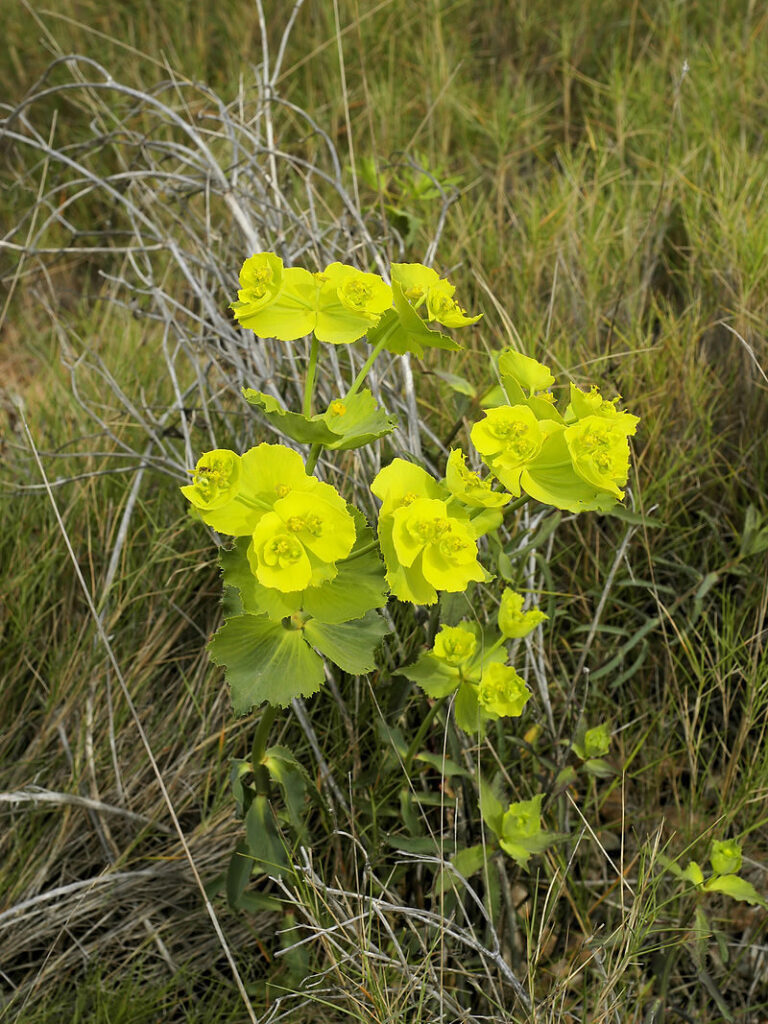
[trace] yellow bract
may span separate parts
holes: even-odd
[[[498,617],[498,624],[500,632],[507,638],[520,638],[526,636],[542,622],[548,619],[547,615],[537,609],[523,611],[524,596],[506,587],[502,595]]]
[[[466,462],[466,457],[460,449],[455,449],[450,452],[447,462],[445,482],[450,492],[464,504],[471,507],[480,508],[499,508],[508,503],[512,496],[508,493],[492,490],[492,478],[481,479],[478,474],[467,467]]]
[[[197,464],[193,473],[193,483],[181,488],[182,493],[198,509],[208,511],[216,510],[230,502],[238,493],[241,477],[241,458],[235,452],[224,449],[216,449],[202,455]]]
[[[497,663],[491,663],[484,668],[478,689],[478,702],[483,712],[492,719],[503,717],[519,717],[531,695],[523,680],[513,667]]]
[[[466,628],[459,626],[454,627],[445,626],[436,634],[432,653],[436,659],[454,667],[464,663],[474,655],[477,648],[477,637]]]

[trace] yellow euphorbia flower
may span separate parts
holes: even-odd
[[[521,638],[527,635],[542,622],[548,619],[547,615],[536,608],[523,612],[524,596],[506,587],[502,595],[498,616],[498,624],[500,632],[507,638]]]
[[[539,453],[549,430],[555,428],[556,424],[538,420],[532,410],[525,405],[499,407],[487,410],[485,419],[475,424],[471,431],[472,442],[501,482],[516,497],[521,494],[520,479],[524,467],[533,461]]]
[[[504,717],[519,717],[531,695],[525,683],[513,667],[493,662],[484,667],[478,690],[478,703],[484,714],[493,719]]]
[[[637,418],[629,415],[617,414],[614,418],[598,415],[588,415],[565,429],[564,435],[574,468],[581,478],[599,490],[610,493],[617,499],[622,499],[625,493],[619,488],[625,485],[628,477],[630,452],[627,437],[635,432]]]
[[[447,461],[445,482],[450,492],[464,504],[471,507],[480,508],[499,508],[511,501],[511,495],[504,492],[492,490],[492,478],[481,479],[478,474],[467,467],[465,454],[459,449],[453,449],[450,453]]]
[[[196,508],[206,511],[216,510],[232,501],[239,491],[241,476],[241,457],[232,451],[224,449],[216,449],[202,455],[198,461],[193,474],[193,484],[181,487],[181,492]]]
[[[181,488],[182,493],[197,509],[204,522],[220,532],[234,536],[250,536],[263,515],[270,510],[276,501],[294,491],[309,492],[328,486],[307,475],[303,460],[298,453],[282,445],[261,444],[247,451],[242,457],[229,450],[219,449],[202,455],[193,474],[193,484]]]
[[[311,493],[294,492],[276,501],[272,511],[262,516],[253,533],[252,542],[248,549],[248,560],[254,574],[262,585],[286,592],[300,591],[312,586],[317,586],[337,575],[335,562],[346,557],[352,549],[355,539],[355,524],[340,496],[328,485],[318,482],[318,487]]]
[[[467,524],[449,515],[445,502],[436,499],[418,498],[412,503],[397,510],[393,517],[393,542],[399,564],[412,569],[418,558],[424,579],[437,590],[455,592],[464,591],[471,580],[479,581],[485,579],[485,574],[477,559],[477,549],[473,532]]]
[[[249,326],[248,321],[272,302],[280,291],[283,277],[283,260],[270,251],[253,255],[244,261],[239,277],[241,287],[238,293],[238,302],[231,304],[237,320],[245,326]]]
[[[435,637],[432,653],[435,658],[453,667],[457,667],[473,657],[477,648],[477,638],[475,634],[463,626],[444,626]]]

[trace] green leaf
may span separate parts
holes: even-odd
[[[481,845],[476,845],[458,851],[451,860],[452,865],[456,870],[464,879],[468,879],[484,867],[486,858],[486,849]]]
[[[268,798],[263,795],[257,795],[253,800],[245,817],[246,837],[248,848],[256,864],[261,865],[266,873],[280,877],[289,865],[283,841],[278,830]]]
[[[230,783],[235,801],[238,817],[243,817],[246,807],[246,788],[243,784],[243,778],[252,773],[252,766],[250,762],[242,759],[232,759],[230,771]]]
[[[423,652],[415,663],[398,669],[398,673],[420,686],[428,696],[437,699],[448,695],[458,688],[460,680],[457,669],[439,660],[430,652]]]
[[[553,785],[553,794],[558,795],[565,791],[568,787],[573,785],[577,780],[578,776],[573,766],[569,765],[558,772]]]
[[[321,687],[324,677],[322,661],[308,645],[301,630],[287,628],[262,616],[247,614],[229,619],[220,628],[209,645],[210,656],[213,663],[226,666],[226,678],[230,686],[233,709],[237,716],[266,701],[273,705],[286,706],[296,697],[313,695]]]
[[[329,660],[348,673],[355,675],[372,671],[375,667],[374,653],[383,637],[388,633],[388,627],[382,617],[376,611],[370,611],[362,618],[338,624],[322,623],[316,619],[311,619],[306,622],[303,631],[308,641]]]
[[[281,787],[290,819],[297,835],[301,838],[305,831],[303,817],[307,783],[306,773],[291,751],[282,746],[274,746],[266,750],[263,760],[271,779]]]
[[[347,450],[361,447],[391,433],[397,425],[396,418],[388,415],[378,406],[370,390],[363,389],[350,398],[345,398],[331,402],[327,411],[323,415],[323,419],[335,436],[335,440],[326,445],[333,450]]]
[[[453,840],[449,839],[443,842],[437,842],[435,838],[427,836],[409,836],[398,835],[386,837],[387,846],[415,854],[424,854],[442,857],[453,849]]]
[[[266,614],[274,621],[279,622],[301,608],[301,592],[284,593],[272,588],[264,587],[254,575],[247,558],[247,552],[250,542],[250,537],[238,537],[232,549],[221,549],[219,557],[225,588],[233,588],[240,594],[241,612],[257,615]],[[234,604],[231,600],[227,603],[229,608],[235,608]]]
[[[464,732],[476,737],[484,734],[486,718],[479,704],[477,688],[468,682],[461,682],[454,703],[454,714],[456,723]]]
[[[617,504],[602,514],[619,519],[628,524],[642,526],[649,528],[661,528],[664,524],[662,520],[638,513],[619,504]]]
[[[601,758],[593,758],[585,761],[582,766],[585,771],[597,778],[607,778],[616,774],[615,770],[608,762]]]
[[[502,834],[502,822],[504,814],[504,808],[497,791],[497,782],[491,783],[481,779],[479,799],[479,804],[482,818],[487,827],[498,836]]]
[[[730,874],[711,878],[703,885],[704,890],[709,892],[714,891],[723,893],[736,900],[768,908],[768,903],[748,881],[736,875]]]
[[[386,311],[376,327],[368,332],[368,342],[375,346],[386,336],[385,349],[396,354],[412,353],[421,359],[426,348],[438,348],[450,351],[462,350],[462,346],[446,336],[430,329],[406,299],[401,286],[394,280],[392,287],[393,292],[394,308]]]
[[[228,903],[231,907],[236,909],[240,907],[243,894],[252,874],[254,863],[253,858],[249,851],[247,843],[242,839],[237,844],[230,858],[226,874],[226,881],[225,885]]]
[[[395,429],[396,421],[394,417],[389,416],[378,406],[371,392],[365,388],[350,398],[340,399],[331,402],[326,412],[309,417],[285,409],[281,403],[272,396],[250,388],[243,388],[243,394],[247,402],[258,409],[264,417],[276,430],[300,443],[311,444],[319,443],[332,450],[346,450],[360,447],[389,434]]]
[[[446,777],[471,777],[470,773],[466,770],[462,768],[449,758],[440,755],[427,752],[420,752],[415,755],[415,759],[423,762],[434,768]]]
[[[447,371],[435,370],[433,374],[446,382],[451,389],[457,393],[470,398],[476,397],[477,391],[475,387],[465,378],[461,376]]]
[[[273,427],[286,436],[300,443],[311,444],[318,443],[329,445],[337,440],[337,435],[330,429],[322,416],[307,417],[301,414],[286,410],[280,402],[272,396],[250,388],[243,388],[243,396],[249,404],[256,407]]]
[[[701,886],[704,880],[702,869],[697,862],[692,860],[689,863],[686,868],[680,871],[679,876],[682,880],[688,881],[697,886]]]

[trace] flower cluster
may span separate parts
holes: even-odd
[[[262,586],[289,593],[320,585],[336,576],[336,563],[348,556],[355,542],[356,532],[354,520],[344,500],[333,487],[306,473],[303,461],[297,453],[281,445],[260,444],[240,456],[228,450],[216,450],[202,455],[193,474],[193,483],[181,489],[204,522],[221,532],[234,536],[251,536],[247,557],[253,574]]]
[[[635,433],[638,418],[616,408],[616,402],[602,399],[597,388],[582,392],[572,384],[569,403],[563,414],[558,411],[547,388],[555,381],[548,368],[530,358],[515,352],[507,352],[499,359],[499,369],[509,404],[488,409],[483,420],[476,422],[471,431],[472,442],[496,478],[516,497],[523,492],[541,502],[569,511],[606,510],[623,498],[629,469],[629,437]]]
[[[431,650],[423,653],[414,664],[401,670],[406,677],[418,683],[428,695],[439,699],[455,692],[454,710],[457,724],[466,732],[475,733],[484,731],[486,722],[507,717],[520,717],[531,695],[524,681],[513,667],[505,664],[507,655],[501,644],[502,638],[494,637],[492,633],[480,631],[475,624],[463,622],[456,626],[445,626],[437,633]]]
[[[300,267],[285,268],[281,258],[271,252],[260,252],[246,259],[241,269],[238,299],[231,305],[236,321],[261,336],[290,342],[313,332],[318,341],[339,345],[351,343],[370,333],[393,306],[393,288],[377,274],[364,272],[352,266],[336,262],[330,264],[322,272],[312,273]],[[420,264],[392,264],[392,278],[405,293],[410,306],[414,309],[426,302],[428,318],[450,328],[474,324],[481,316],[469,317],[454,299],[455,286],[438,276],[435,271]]]
[[[477,539],[480,534],[470,517],[467,509],[452,499],[451,492],[421,468],[398,458],[379,472],[371,485],[371,490],[382,502],[379,518],[379,541],[387,568],[387,580],[393,594],[401,600],[424,604],[435,604],[438,590],[463,592],[471,581],[485,581],[488,577],[478,560]]]

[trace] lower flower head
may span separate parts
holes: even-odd
[[[484,668],[478,690],[478,702],[485,713],[493,717],[519,717],[531,695],[523,680],[513,667],[497,663],[491,663]]]
[[[453,627],[445,626],[438,633],[435,638],[432,654],[439,660],[451,666],[455,667],[469,660],[475,653],[477,646],[477,638],[472,632],[460,626]]]
[[[410,504],[401,506],[394,512],[392,536],[396,555],[402,566],[410,567],[419,559],[423,578],[437,590],[456,592],[465,590],[470,580],[483,580],[485,575],[477,560],[477,547],[471,528],[464,522],[449,515],[445,501],[426,498],[418,498]]]
[[[276,512],[271,512],[264,515],[255,528],[251,544],[248,549],[248,559],[254,574],[263,586],[274,588],[283,592],[301,591],[309,587],[312,577],[312,566],[305,547]]]

